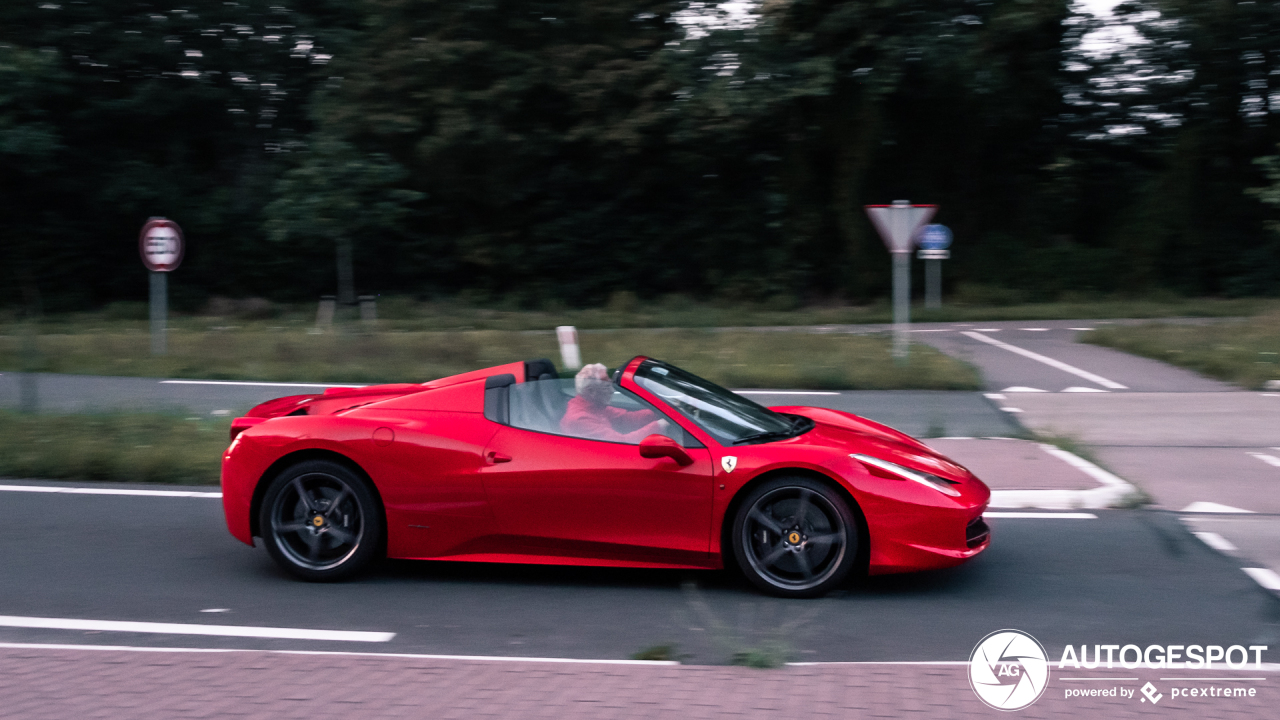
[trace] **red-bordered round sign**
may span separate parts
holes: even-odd
[[[183,259],[185,246],[182,232],[177,224],[164,218],[152,218],[143,226],[139,239],[139,250],[144,265],[153,272],[168,272],[176,269]]]

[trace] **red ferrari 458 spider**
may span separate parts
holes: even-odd
[[[347,577],[382,556],[394,558],[606,566],[716,569],[734,562],[758,588],[784,597],[823,595],[854,573],[882,574],[954,566],[986,549],[990,536],[982,515],[991,494],[977,476],[907,435],[852,414],[814,407],[765,407],[671,365],[641,356],[601,380],[605,389],[559,376],[548,359],[514,363],[419,384],[382,385],[275,399],[234,420],[222,467],[223,502],[230,533],[251,546],[257,536],[283,568],[309,581]]]

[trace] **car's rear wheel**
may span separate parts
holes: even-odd
[[[377,501],[366,480],[353,470],[339,463],[322,460],[313,460],[300,463],[285,470],[272,481],[264,495],[260,513],[260,529],[267,548],[274,560],[294,575],[310,581],[331,581],[343,579],[368,567],[378,554],[384,529]]]
[[[832,487],[815,479],[800,476],[774,478],[753,489],[738,508],[732,531],[733,548],[739,567],[751,582],[766,592],[785,597],[815,597],[827,593],[845,580],[857,561],[859,536],[857,518],[844,498]]]

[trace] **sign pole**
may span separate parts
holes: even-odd
[[[910,322],[910,254],[905,252],[893,252],[893,291],[894,303],[893,318],[894,322],[893,357],[900,362],[904,362],[908,359],[909,348],[907,333]]]
[[[151,353],[154,357],[167,355],[167,276],[165,272],[150,271],[150,316],[151,338]]]
[[[909,349],[907,335],[910,318],[910,254],[915,244],[917,231],[933,216],[937,209],[935,205],[912,205],[908,200],[899,200],[890,205],[870,205],[865,208],[869,217],[884,241],[893,258],[893,308],[894,331],[892,355],[899,364],[905,363],[908,357]]]
[[[139,237],[139,249],[142,260],[150,275],[150,303],[151,355],[162,356],[167,355],[167,274],[179,266],[184,256],[185,244],[181,230],[176,223],[161,217],[152,217],[144,225]]]
[[[934,258],[925,260],[926,268],[926,308],[931,309],[941,309],[941,260]]]

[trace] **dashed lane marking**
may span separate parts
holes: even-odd
[[[291,628],[167,623],[12,616],[0,616],[0,627],[66,630],[123,632],[257,638],[360,642],[389,642],[397,634],[388,632],[344,631]]]
[[[1030,519],[1097,519],[1097,515],[1092,513],[1074,512],[985,512],[982,517],[989,518]]]
[[[222,492],[179,491],[112,488],[62,487],[54,486],[13,485],[0,485],[0,491],[7,492],[54,493],[74,494],[167,497],[222,498]]]
[[[1280,467],[1280,457],[1262,453],[1252,452],[1248,452],[1247,454],[1260,460],[1269,465],[1276,467]]]
[[[1224,537],[1217,533],[1206,531],[1197,531],[1193,533],[1207,545],[1212,548],[1221,552],[1228,553],[1233,553],[1238,551],[1237,547]]]
[[[1253,514],[1253,511],[1238,508],[1217,503],[1201,501],[1191,503],[1179,512],[1190,513],[1210,513]]]
[[[1002,390],[1001,393],[1043,393],[1048,391],[1042,389],[1024,386],[1012,386]]]
[[[1280,591],[1280,575],[1267,568],[1241,568],[1246,573],[1265,589],[1273,591]]]
[[[981,331],[965,331],[960,334],[968,337],[1023,356],[1062,371],[1072,374],[1109,389],[1128,389],[1126,386],[1052,358],[983,335]]]
[[[1068,393],[1107,393],[1110,391],[1097,388],[1086,387],[1080,386],[1074,386],[1063,389],[1061,392]]]

